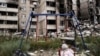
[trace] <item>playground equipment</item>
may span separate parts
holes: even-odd
[[[21,50],[23,42],[23,38],[24,38],[26,34],[26,30],[29,24],[29,29],[31,27],[32,17],[33,16],[47,16],[45,17],[50,16],[67,16],[71,17],[72,23],[74,27],[74,29],[78,29],[81,35],[82,43],[84,50],[86,47],[83,37],[82,32],[79,25],[79,21],[78,21],[76,16],[75,15],[74,11],[70,11],[69,13],[61,14],[34,14],[32,11],[29,15],[29,18],[28,18],[25,28],[23,33],[22,31],[22,36],[20,42],[19,47],[15,54],[15,56],[25,56]],[[38,18],[37,19],[38,21]],[[37,36],[36,35],[36,37],[37,37]]]

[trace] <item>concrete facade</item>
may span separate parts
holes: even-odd
[[[40,33],[41,34],[45,35],[49,32],[57,32],[58,30],[57,31],[58,26],[59,22],[58,24],[58,19],[55,19],[59,17],[57,16],[58,17],[54,16],[39,16],[39,25],[42,27],[39,27]],[[57,12],[56,8],[56,4],[55,0],[41,0],[43,1],[40,0],[39,9],[39,13],[41,14],[45,13],[50,14],[56,14]]]
[[[25,29],[25,26],[28,20],[30,12],[35,10],[35,7],[33,3],[37,1],[35,0],[19,0],[19,9],[20,7],[19,12],[19,27],[20,29],[18,30],[22,30]],[[36,31],[36,27],[37,19],[34,17],[32,17],[31,29],[32,33],[34,31]],[[29,26],[28,25],[28,27],[29,27]],[[27,28],[27,30],[28,30],[28,29]]]
[[[77,17],[77,7],[76,0],[69,0],[71,1],[67,0],[41,0],[43,1],[40,0],[39,3],[40,1],[39,5],[38,9],[39,7],[38,13],[43,14],[41,13],[45,13],[49,14],[47,13],[54,14],[62,14],[67,13],[72,10],[74,10],[76,14]],[[72,26],[70,25],[71,23],[67,21],[69,20],[65,20],[68,18],[65,16],[39,16],[39,23],[40,27],[39,28],[40,34],[46,35],[47,33],[52,32],[58,33],[64,31],[66,31],[69,26]]]
[[[89,9],[91,6],[91,1],[93,2],[92,6],[94,7],[95,11],[95,15],[97,18],[98,24],[100,21],[100,1],[98,0],[0,0],[0,32],[15,32],[19,30],[21,31],[21,30],[25,29],[25,26],[29,16],[29,14],[32,10],[35,13],[41,14],[45,13],[50,14],[68,13],[69,11],[73,10],[75,11],[75,15],[77,16],[79,20],[84,21],[82,20],[94,21],[90,19],[93,19],[91,18],[90,18]],[[47,33],[52,32],[58,33],[61,32],[66,31],[69,26],[71,26],[71,23],[65,19],[70,19],[69,17],[61,16],[34,16],[33,18],[32,16],[32,21],[31,30],[29,31],[33,32],[37,32],[38,37],[40,35],[45,35],[46,37]]]
[[[34,11],[34,6],[33,2],[36,2],[36,0],[0,0],[0,33],[5,34],[3,35],[10,33],[8,34],[13,34],[14,33],[19,31],[17,30],[22,31],[23,31],[24,28],[25,30],[25,26],[28,19],[29,15],[31,11]],[[36,32],[36,25],[37,19],[34,17],[32,17],[32,21],[31,32]]]
[[[99,6],[100,8],[100,1],[98,0],[80,0],[80,7],[81,19],[86,20],[91,24],[94,24],[95,22],[94,23],[95,19],[98,21],[99,24],[100,20],[100,14],[99,16],[100,12],[99,13],[100,9]],[[91,12],[91,10],[92,10],[92,11]]]
[[[9,33],[12,33],[17,31],[18,27],[17,28],[18,16],[18,1],[16,0],[0,0],[0,34],[3,35],[9,35]]]

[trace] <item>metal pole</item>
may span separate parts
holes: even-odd
[[[74,24],[73,24],[76,29],[77,27],[79,31],[81,36],[83,48],[86,49],[87,48],[85,44],[84,38],[82,34],[82,31],[80,27],[76,17],[74,11],[72,11],[70,16],[73,16],[74,20],[73,21]]]
[[[46,16],[46,34],[45,38],[46,42],[48,37],[47,36],[48,31],[47,28],[47,14]]]
[[[29,36],[29,32],[31,28],[32,20],[32,16],[29,18],[31,18],[29,24],[29,26],[27,34],[27,39],[25,40],[27,40]]]
[[[38,42],[38,16],[36,16],[37,20],[36,29],[36,39]]]
[[[58,23],[57,16],[55,17],[56,19],[56,34],[58,38]]]

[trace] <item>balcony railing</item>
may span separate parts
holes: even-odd
[[[7,0],[8,3],[13,3],[18,4],[18,0]]]
[[[48,16],[47,19],[54,20],[57,18],[54,16]]]
[[[16,16],[0,16],[0,20],[9,20],[14,21],[18,21],[18,17]]]
[[[0,7],[0,11],[4,11],[13,12],[18,12],[18,8],[10,8],[6,7],[8,8],[4,7]]]
[[[18,8],[7,8],[7,11],[16,12],[18,12]]]
[[[56,29],[56,25],[47,25],[47,29]]]
[[[16,24],[0,24],[0,28],[6,28],[13,29],[17,29],[18,28]]]
[[[55,11],[55,7],[53,7],[47,6],[47,10],[51,10]]]

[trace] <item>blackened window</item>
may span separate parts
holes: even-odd
[[[8,29],[10,33],[11,32],[16,32],[18,30],[16,29]]]
[[[47,10],[47,13],[51,14],[55,14],[56,12],[51,10]]]
[[[97,16],[97,19],[99,25],[100,23],[100,16]]]
[[[96,0],[96,6],[100,6],[100,0]]]
[[[66,12],[66,7],[65,9],[64,4],[60,4],[59,7],[59,12],[63,14],[64,13]]]
[[[2,11],[0,11],[0,15],[4,15],[3,16],[7,15],[6,12]]]
[[[32,25],[36,25],[36,22],[31,22]]]
[[[77,6],[80,7],[80,0],[77,0]]]
[[[13,12],[8,12],[8,16],[17,16],[17,13]]]
[[[58,30],[54,29],[49,29],[46,31],[51,32],[56,32]]]
[[[5,3],[0,3],[0,7],[7,7],[7,4]]]
[[[56,3],[54,2],[48,1],[47,0],[46,5],[51,7],[55,7]]]
[[[52,24],[56,24],[56,20],[47,20],[47,24],[54,25]]]
[[[17,21],[7,21],[7,24],[17,24]]]
[[[64,8],[64,4],[60,4],[60,8]]]
[[[7,7],[12,8],[18,8],[18,5],[17,4],[13,4],[9,3],[8,2]]]
[[[32,11],[34,11],[34,8],[32,8]]]
[[[64,21],[60,21],[60,25],[64,25]]]
[[[0,24],[3,24],[4,20],[0,20]]]
[[[34,14],[32,17],[33,18],[35,18]]]

